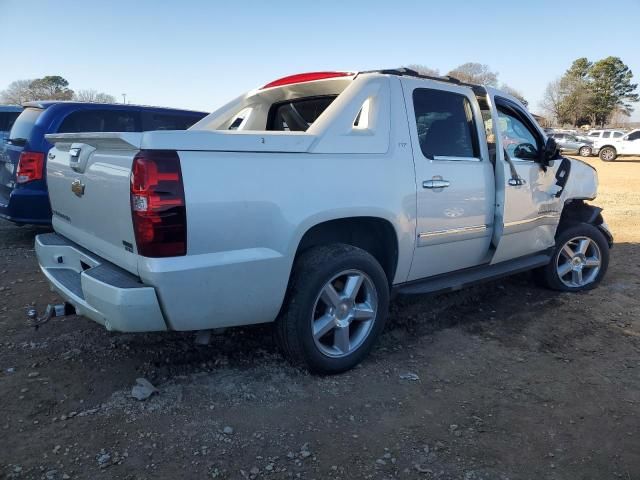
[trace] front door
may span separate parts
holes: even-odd
[[[528,112],[514,101],[500,96],[500,92],[488,88],[488,99],[492,113],[492,118],[497,120],[492,126],[496,142],[496,216],[493,242],[496,249],[490,263],[497,263],[539,252],[553,246],[562,208],[562,200],[556,195],[560,189],[556,176],[563,162],[556,160],[544,169],[538,161],[545,142],[543,135]]]
[[[640,155],[640,130],[636,130],[626,135],[619,140],[620,146],[618,153],[626,155]]]
[[[417,241],[413,261],[408,280],[414,280],[479,265],[488,261],[488,254],[493,226],[494,184],[493,168],[489,160],[481,114],[475,98],[469,89],[440,82],[403,78],[402,83],[407,109],[414,158],[417,188]]]

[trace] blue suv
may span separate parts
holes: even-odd
[[[0,217],[18,224],[38,224],[47,225],[51,223],[51,212],[46,182],[46,154],[52,146],[45,138],[45,134],[56,133],[101,132],[136,132],[156,130],[185,130],[208,114],[194,111],[120,104],[107,104],[53,101],[38,101],[23,104],[24,109],[14,122],[9,135],[0,148]]]

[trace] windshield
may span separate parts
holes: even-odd
[[[27,108],[20,114],[13,125],[10,132],[9,139],[13,140],[22,139],[28,140],[35,123],[43,111],[43,109],[35,108]]]

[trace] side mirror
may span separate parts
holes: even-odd
[[[544,166],[548,166],[550,161],[557,157],[558,151],[558,147],[556,142],[554,138],[550,137],[546,140],[545,146],[540,159],[540,163]]]
[[[516,146],[514,150],[513,155],[517,158],[531,160],[537,160],[538,153],[535,146],[529,143],[521,143]]]

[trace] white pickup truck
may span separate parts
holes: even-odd
[[[640,156],[640,129],[636,129],[621,136],[616,136],[612,135],[607,138],[603,136],[594,140],[594,151],[599,151],[599,156],[602,161],[613,161],[619,156]]]
[[[384,327],[390,294],[428,293],[457,289],[472,283],[530,269],[550,288],[575,292],[595,287],[606,272],[612,238],[598,209],[583,202],[596,197],[597,174],[588,164],[559,157],[553,138],[548,140],[526,109],[514,98],[495,89],[461,83],[451,79],[424,77],[406,69],[359,72],[322,72],[285,77],[241,96],[184,131],[47,135],[55,147],[48,153],[47,172],[55,233],[39,235],[35,244],[40,267],[67,307],[115,331],[202,330],[275,321],[276,336],[286,356],[316,372],[334,373],[351,368],[364,358]]]

